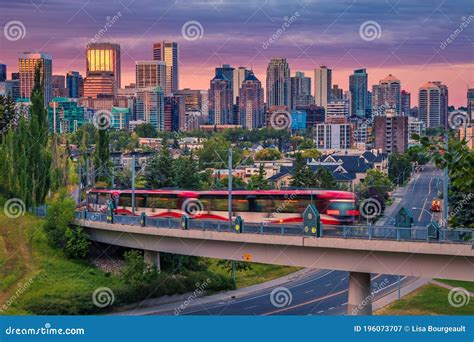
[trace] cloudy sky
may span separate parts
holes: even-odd
[[[0,62],[8,64],[9,72],[16,71],[18,54],[23,51],[36,51],[47,52],[53,56],[53,73],[62,74],[69,70],[85,71],[85,45],[116,15],[116,20],[99,41],[120,43],[122,51],[122,85],[134,82],[134,61],[152,58],[152,42],[162,40],[176,40],[180,46],[180,87],[207,89],[215,67],[223,63],[251,67],[264,84],[266,65],[272,57],[287,57],[292,73],[300,70],[313,77],[313,69],[323,64],[333,69],[333,81],[347,90],[349,74],[356,68],[368,68],[369,84],[373,84],[390,73],[402,80],[402,88],[412,92],[412,105],[416,105],[417,89],[427,81],[440,80],[449,85],[451,105],[465,105],[467,86],[474,87],[474,12],[472,0],[375,0],[371,1],[331,0],[179,0],[173,1],[163,0],[0,0],[0,58]],[[22,31],[19,37],[10,27],[15,24]],[[183,34],[183,27],[190,26],[189,32]],[[193,36],[195,27],[199,37]]]

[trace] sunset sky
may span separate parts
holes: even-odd
[[[65,74],[69,69],[85,73],[85,44],[97,34],[115,14],[118,18],[98,41],[120,43],[122,55],[122,86],[134,81],[134,64],[136,60],[152,59],[152,42],[162,40],[176,40],[180,47],[180,88],[207,89],[215,67],[224,63],[236,66],[250,66],[264,85],[266,67],[271,57],[287,57],[293,75],[295,71],[303,71],[313,78],[313,69],[324,64],[333,69],[333,82],[348,90],[348,75],[356,68],[368,68],[370,87],[391,72],[402,81],[402,88],[412,93],[412,106],[417,105],[417,89],[427,81],[440,80],[449,86],[450,105],[465,106],[467,86],[474,87],[474,12],[471,0],[454,1],[434,0],[341,1],[229,0],[168,1],[158,0],[79,1],[51,0],[1,0],[0,11],[0,62],[7,64],[9,74],[17,70],[18,53],[25,51],[45,52],[53,55],[53,74]],[[24,38],[13,41],[6,39],[3,28],[10,21],[19,21],[25,26],[26,34]],[[196,21],[203,27],[202,38],[187,41],[182,34],[182,26],[189,21]],[[380,27],[380,37],[372,40],[363,38],[359,32],[360,26],[371,20]],[[292,23],[265,49],[266,42],[285,24],[285,17]],[[455,36],[451,43],[443,44],[451,35]]]

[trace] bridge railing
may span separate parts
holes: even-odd
[[[439,229],[437,237],[431,236],[427,227],[416,227],[407,228],[391,226],[343,225],[338,226],[334,225],[321,225],[321,237],[333,237],[351,239],[413,241],[423,241],[443,243],[453,243],[474,244],[474,229]],[[302,224],[277,224],[255,223],[245,223],[241,233],[277,235],[298,236],[305,235],[304,229]],[[191,219],[189,222],[188,229],[193,230],[214,231],[221,232],[229,232],[233,231],[233,224],[231,227],[227,221],[219,221]],[[181,220],[177,218],[168,218],[146,217],[145,222],[146,227],[152,227],[174,229],[181,229]],[[85,220],[85,225],[88,226],[93,222],[107,222],[107,215],[103,213],[93,212],[76,212],[76,219],[80,219]],[[117,224],[139,226],[143,225],[139,216],[121,215],[114,215],[113,223]]]

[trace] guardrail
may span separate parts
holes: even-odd
[[[474,229],[439,229],[438,238],[435,239],[429,236],[429,231],[427,227],[415,227],[407,228],[391,226],[380,226],[344,225],[340,226],[326,225],[321,225],[321,237],[329,237],[376,240],[417,241],[444,243],[451,243],[474,244]],[[298,236],[305,235],[303,225],[299,224],[277,224],[255,223],[245,223],[241,233]],[[233,223],[230,228],[228,221],[219,221],[190,219],[188,229],[193,230],[225,232],[233,232]],[[181,220],[176,218],[168,218],[146,217],[145,223],[147,227],[151,227],[173,229],[181,229]],[[85,226],[89,226],[93,222],[107,222],[107,214],[96,212],[86,212],[82,211],[75,214],[76,219],[85,220]],[[138,226],[142,225],[140,216],[114,215],[113,223],[117,224]]]

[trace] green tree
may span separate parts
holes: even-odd
[[[388,167],[388,175],[391,181],[395,184],[402,185],[409,180],[411,173],[412,169],[412,165],[409,156],[405,154],[391,154],[389,158]]]
[[[317,182],[314,174],[310,167],[307,165],[306,160],[302,157],[301,153],[296,153],[291,182],[291,186],[302,188],[310,188],[316,186]]]
[[[0,95],[0,144],[3,140],[3,136],[11,129],[15,129],[18,123],[19,116],[15,108],[15,102],[10,96],[6,96]]]
[[[136,126],[135,131],[138,137],[143,138],[157,138],[158,136],[158,132],[154,126],[152,124],[148,123],[144,123]]]
[[[273,160],[277,160],[281,158],[281,154],[277,149],[273,148],[264,148],[256,153],[255,156],[255,160],[265,160],[269,161]]]
[[[338,189],[338,185],[337,182],[332,174],[329,170],[325,168],[320,166],[317,169],[314,176],[315,180],[316,186],[322,189]]]
[[[121,275],[125,283],[133,287],[138,288],[147,288],[154,282],[158,279],[159,272],[156,267],[148,265],[145,261],[141,252],[136,250],[132,250],[124,253],[125,265],[121,272]]]
[[[68,226],[65,231],[65,241],[66,239],[65,253],[68,258],[82,258],[86,257],[89,250],[90,242],[87,235],[82,228],[77,226],[73,227]]]
[[[313,159],[317,159],[322,155],[320,151],[314,148],[310,148],[310,149],[303,150],[301,151],[302,155],[303,158],[307,159],[311,158]]]
[[[165,187],[172,187],[175,185],[174,180],[174,161],[170,153],[168,146],[164,144],[161,149],[159,153],[152,158],[148,164],[145,170],[145,178],[147,187],[157,189]]]
[[[174,162],[173,167],[174,180],[174,184],[182,189],[200,189],[200,180],[198,172],[198,166],[192,155],[190,156],[184,156],[180,157]]]
[[[109,179],[109,171],[110,164],[109,160],[110,158],[109,139],[109,135],[108,130],[104,129],[98,129],[96,133],[96,142],[97,140],[94,156],[95,179],[98,181],[104,182]]]
[[[43,224],[43,230],[45,231],[49,244],[52,246],[61,248],[65,246],[67,242],[66,234],[66,230],[73,225],[75,209],[75,202],[65,191],[61,191],[58,196],[48,207],[47,215]]]
[[[247,185],[247,189],[252,190],[265,190],[270,189],[270,185],[268,181],[265,176],[266,176],[266,173],[262,163],[261,165],[260,163],[258,174],[251,176],[249,183]]]

